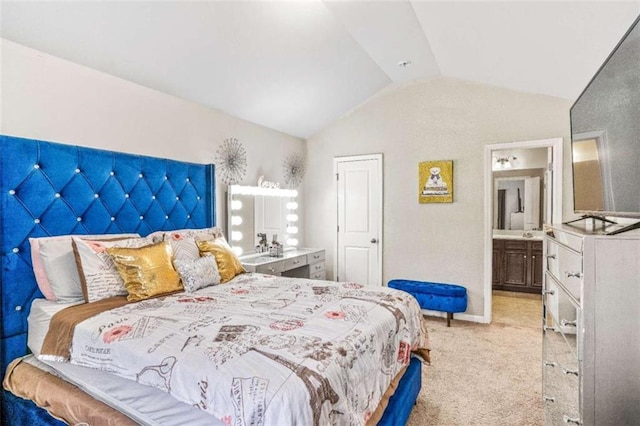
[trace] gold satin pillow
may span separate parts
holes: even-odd
[[[223,237],[214,240],[200,241],[196,241],[201,256],[209,254],[213,255],[217,264],[220,276],[220,282],[225,283],[235,277],[235,276],[246,272],[240,261],[236,255]]]
[[[179,275],[175,270],[172,264],[172,249],[169,242],[161,242],[156,244],[149,245],[139,248],[119,248],[115,247],[106,249],[114,263],[119,274],[123,280],[128,293],[127,300],[132,301],[137,301],[164,294],[171,293],[183,290]]]

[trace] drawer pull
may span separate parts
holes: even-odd
[[[270,267],[269,270],[271,272],[275,272],[275,268],[274,267]]]
[[[321,274],[317,274],[313,277],[316,278],[320,278],[321,276]]]
[[[315,259],[321,258],[320,257],[320,255],[317,254],[312,257]]]
[[[566,277],[569,278],[573,277],[577,278],[581,278],[582,276],[583,275],[579,272],[566,272],[565,270]]]
[[[544,295],[548,294],[550,295],[554,295],[555,293],[555,291],[553,290],[545,290],[541,293]]]
[[[566,375],[575,375],[576,377],[580,375],[579,374],[577,370],[571,370],[564,368],[563,367],[562,372]]]
[[[557,366],[557,363],[555,362],[548,361],[544,361],[543,364],[544,366],[553,367]]]
[[[576,320],[571,321],[564,319],[561,320],[561,325],[564,326],[578,327],[577,326]]]
[[[545,396],[543,396],[543,401],[548,402],[555,402],[555,397]]]
[[[566,415],[563,416],[563,421],[568,424],[582,425],[580,424],[582,424],[580,420],[575,418],[572,418]]]
[[[300,260],[294,260],[293,262],[294,266],[295,264],[299,264],[300,262]]]
[[[322,268],[322,265],[316,265],[315,268],[317,270]]]
[[[547,259],[554,260],[557,258],[556,254],[549,254],[545,257],[547,257]]]

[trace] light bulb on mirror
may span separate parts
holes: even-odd
[[[298,240],[294,238],[290,238],[286,240],[286,244],[289,246],[297,246],[298,244]]]
[[[241,256],[243,253],[243,249],[241,247],[237,246],[233,246],[232,249],[232,250],[237,256]]]
[[[298,232],[298,227],[294,226],[291,226],[287,227],[287,233],[290,234],[297,234]]]
[[[231,205],[231,209],[234,210],[240,210],[242,207],[242,201],[240,200],[232,200]]]
[[[296,222],[298,220],[298,216],[295,214],[290,214],[286,216],[287,221],[292,222]]]
[[[294,201],[291,201],[286,204],[287,209],[292,210],[296,210],[298,207],[298,203]]]
[[[242,217],[240,216],[232,216],[231,219],[231,224],[235,226],[238,226],[242,224],[243,222]]]
[[[242,232],[238,231],[232,231],[231,236],[232,241],[241,241],[243,237],[243,236]]]

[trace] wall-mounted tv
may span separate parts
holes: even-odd
[[[640,17],[638,17],[570,109],[572,144],[574,208],[576,213],[592,216],[640,217]]]

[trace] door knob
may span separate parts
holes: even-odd
[[[376,238],[373,238],[369,241],[373,244],[376,244],[378,242]]]

